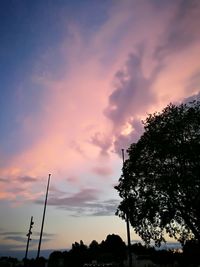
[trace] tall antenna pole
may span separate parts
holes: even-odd
[[[31,240],[31,236],[32,232],[31,230],[33,226],[34,222],[33,221],[33,216],[31,216],[31,219],[29,229],[27,236],[28,237],[27,242],[25,255],[24,260],[24,264],[26,267],[27,259],[29,245],[29,241]]]
[[[42,222],[40,234],[39,244],[38,247],[37,258],[39,258],[40,254],[40,250],[42,238],[44,224],[46,209],[48,194],[50,179],[51,174],[49,174],[47,186],[46,195],[44,206],[44,208]]]
[[[128,251],[129,267],[132,267],[132,261],[131,248],[131,244],[130,233],[130,229],[129,218],[128,209],[126,212],[126,222],[127,234],[128,250]],[[124,157],[124,149],[122,149],[122,153],[123,167],[124,168],[124,164],[125,160]],[[123,176],[124,174],[124,169],[123,170]],[[127,194],[126,197],[127,199]]]

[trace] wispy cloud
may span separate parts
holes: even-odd
[[[85,204],[86,203],[92,201],[97,200],[97,196],[99,192],[97,189],[93,189],[87,188],[89,189],[84,189],[68,197],[59,197],[59,196],[55,198],[49,198],[48,203],[48,205],[57,206],[84,206]],[[41,204],[43,204],[43,201],[39,200],[36,200],[36,203]]]
[[[36,198],[37,198],[43,194],[43,192],[37,190],[37,188],[40,182],[40,177],[23,176],[19,176],[14,174],[10,174],[5,178],[1,178],[0,184],[1,182],[0,195],[0,199],[5,200],[7,200],[11,202],[19,204],[24,202],[24,198],[27,201],[32,201]],[[34,192],[35,190],[36,188],[36,192]]]
[[[39,180],[35,177],[26,176],[22,176],[20,177],[16,177],[16,179],[15,180],[19,182],[26,183],[31,183],[36,182]]]
[[[111,175],[113,172],[113,170],[108,166],[96,166],[92,168],[92,172],[100,176],[106,177]]]
[[[0,244],[0,251],[4,253],[5,252],[9,252],[9,256],[11,251],[19,249],[20,250],[25,249],[25,248],[24,244],[18,245],[20,244],[13,244],[15,245],[11,244]],[[3,253],[2,257],[4,255]]]
[[[28,234],[24,232],[10,231],[12,232],[5,231],[1,231],[0,234],[1,239],[5,242],[3,243],[7,242],[6,244],[2,245],[2,249],[5,250],[9,250],[25,248],[25,245],[27,241],[27,237],[26,234]],[[33,231],[31,238],[30,246],[33,247],[37,244],[39,239],[40,233],[38,232]],[[52,233],[48,233],[44,232],[43,235],[43,242],[49,242],[55,239],[56,235]],[[11,242],[13,243],[10,243]]]
[[[88,189],[83,189],[78,192],[66,197],[60,196],[59,195],[52,197],[49,198],[48,203],[49,206],[54,206],[60,209],[66,210],[66,211],[70,212],[71,217],[72,216],[97,216],[104,215],[108,216],[110,215],[114,215],[116,209],[119,202],[119,201],[115,199],[105,200],[100,200],[99,198],[99,194],[100,192],[96,189],[86,188]],[[39,200],[35,200],[37,204],[43,204],[43,201]]]
[[[66,206],[58,207],[64,210],[69,211],[71,216],[79,217],[82,216],[111,216],[115,215],[116,210],[118,205],[119,205],[119,201],[115,199],[109,199],[111,200],[103,201],[98,201],[87,203],[82,204],[84,205],[68,206],[69,207]]]

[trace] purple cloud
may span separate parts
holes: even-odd
[[[96,174],[100,176],[108,176],[112,174],[112,169],[109,167],[101,166],[97,166],[93,168],[92,171]]]
[[[15,180],[19,182],[26,183],[38,182],[37,181],[39,180],[37,178],[29,176],[20,176],[22,177],[17,177]]]
[[[56,206],[57,208],[65,210],[71,213],[72,216],[80,216],[84,215],[89,216],[96,216],[105,215],[109,216],[110,215],[114,215],[119,202],[118,200],[112,199],[104,201],[100,201],[98,198],[99,192],[97,189],[93,189],[89,188],[88,189],[84,189],[79,191],[79,192],[74,194],[69,197],[62,197],[56,196],[48,199],[48,205],[52,206]],[[39,200],[35,200],[37,204],[43,204],[43,201]]]
[[[108,155],[108,151],[111,145],[111,141],[112,142],[110,137],[107,137],[102,134],[98,132],[96,133],[91,137],[90,142],[91,143],[96,146],[100,148],[101,149],[100,153],[102,154],[100,155],[106,156]]]
[[[195,0],[189,1],[181,0],[175,6],[173,1],[166,4],[169,11],[171,8],[171,15],[168,14],[168,19],[166,25],[164,25],[155,43],[148,42],[144,44],[142,41],[137,46],[134,46],[135,52],[129,55],[129,57],[123,69],[118,71],[115,76],[115,88],[109,97],[109,103],[104,113],[106,117],[110,119],[113,124],[113,141],[114,151],[121,155],[121,148],[128,148],[130,144],[136,142],[143,132],[143,127],[141,122],[142,118],[148,113],[152,106],[156,106],[159,102],[158,94],[155,90],[154,86],[159,79],[161,74],[163,75],[168,63],[168,59],[176,56],[177,52],[183,52],[187,49],[193,46],[200,41],[200,36],[198,33],[198,28],[200,24],[200,18],[199,14],[200,6],[200,2]],[[183,82],[183,91],[186,95],[192,88],[193,93],[195,88],[200,91],[199,85],[200,79],[200,71],[198,68],[193,75],[190,74],[185,77],[185,85]],[[149,75],[144,71],[145,61],[149,54],[151,54],[151,60],[149,66]],[[127,123],[131,128],[128,133],[124,134],[123,130]],[[163,5],[159,4],[157,8],[163,8]],[[103,146],[100,142],[96,145]],[[160,88],[161,92],[164,88]]]
[[[143,127],[141,121],[138,117],[145,113],[152,104],[152,103],[156,103],[157,100],[155,92],[153,92],[152,87],[158,76],[163,67],[162,62],[158,60],[155,65],[149,77],[144,74],[143,66],[142,66],[144,57],[145,49],[145,45],[141,45],[137,53],[130,55],[128,60],[126,63],[125,69],[118,72],[115,77],[116,81],[116,88],[112,93],[109,98],[109,104],[105,111],[105,115],[111,120],[113,124],[114,146],[114,151],[121,154],[121,148],[128,148],[131,143],[136,142],[142,133]],[[132,128],[127,134],[123,134],[122,131],[127,124]]]
[[[72,208],[68,207],[60,207],[63,209],[69,211],[71,211],[71,215],[76,217],[83,216],[110,216],[114,215],[119,204],[119,201],[115,199],[109,199],[111,200],[101,201],[97,201],[90,203],[85,203],[84,206]]]
[[[168,56],[172,52],[176,53],[185,48],[189,46],[195,42],[199,42],[200,40],[199,32],[198,31],[200,23],[200,18],[199,13],[200,7],[200,3],[198,0],[194,0],[188,1],[182,0],[177,7],[176,11],[164,33],[163,34],[160,46],[156,49],[155,54],[160,57],[164,57]]]
[[[187,82],[186,85],[186,91],[189,92],[191,91],[191,88],[193,88],[200,92],[200,69],[194,73]]]
[[[151,74],[149,78],[145,77],[142,67],[142,63],[144,55],[144,46],[141,46],[137,53],[129,55],[129,59],[126,63],[126,67],[125,70],[118,71],[115,77],[116,81],[116,87],[112,94],[110,95],[109,100],[109,105],[105,111],[105,115],[113,121],[115,127],[120,127],[130,118],[134,116],[134,114],[141,114],[144,110],[144,105],[149,105],[156,100],[156,96],[151,89],[152,85],[160,71],[161,67],[159,64],[155,67]]]
[[[89,189],[84,189],[73,195],[69,197],[58,197],[60,196],[54,197],[50,197],[48,201],[48,205],[57,206],[70,206],[74,207],[79,206],[84,206],[85,204],[86,203],[92,201],[97,200],[97,196],[99,192],[97,189],[93,189],[87,188]],[[44,204],[42,200],[36,200],[36,203],[40,204]]]

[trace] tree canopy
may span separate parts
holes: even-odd
[[[148,244],[152,240],[159,246],[165,239],[165,233],[183,243],[187,240],[195,238],[200,244],[200,102],[194,101],[189,103],[178,105],[169,104],[162,112],[153,114],[148,116],[144,123],[144,132],[137,143],[132,144],[128,150],[128,158],[125,162],[123,168],[123,173],[116,188],[122,200],[117,210],[117,214],[124,219],[128,216],[131,224],[137,234]]]

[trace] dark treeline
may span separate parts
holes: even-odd
[[[100,243],[94,240],[90,244],[89,246],[85,245],[83,241],[75,242],[70,250],[66,251],[55,251],[51,253],[48,260],[42,257],[37,260],[33,259],[29,259],[25,264],[28,267],[65,267],[110,266],[124,267],[128,266],[127,259],[127,247],[120,237],[117,235],[113,234],[108,236]],[[182,252],[173,250],[157,250],[153,247],[148,246],[144,246],[140,243],[134,244],[131,247],[133,262],[133,267],[143,266],[150,267],[196,267],[200,265],[200,248],[197,243],[190,241],[185,244]],[[21,264],[17,259],[2,257],[0,260],[0,267],[7,267],[24,266],[23,261]]]
[[[73,266],[80,267],[85,264],[96,263],[112,263],[110,262],[116,263],[122,265],[126,257],[126,246],[122,239],[117,235],[112,234],[107,236],[106,240],[98,244],[98,242],[94,240],[87,247],[81,240],[80,243],[76,242],[72,245],[72,249],[68,251],[62,252],[56,251],[52,253],[49,258],[49,262],[48,266],[51,267],[58,266],[58,262],[60,262],[60,266]]]

